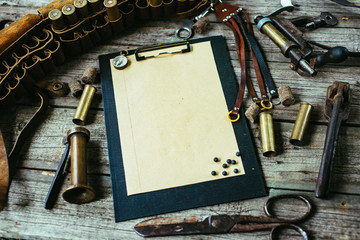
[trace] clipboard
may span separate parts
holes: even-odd
[[[116,222],[186,209],[265,196],[266,191],[243,108],[240,112],[240,120],[234,123],[229,122],[226,115],[236,101],[237,87],[224,39],[220,36],[200,39],[190,40],[186,47],[190,46],[191,50],[175,54],[169,54],[173,49],[158,47],[156,54],[149,53],[149,58],[135,60],[140,55],[146,54],[135,50],[128,51],[129,64],[122,71],[113,67],[112,60],[121,53],[116,53],[99,56],[101,81],[104,105],[104,111],[115,216]]]

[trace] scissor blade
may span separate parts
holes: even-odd
[[[155,218],[141,222],[135,225],[134,229],[136,233],[143,237],[158,236],[180,235],[197,234],[206,234],[210,233],[210,227],[208,217],[200,217],[192,216],[190,217],[184,217],[162,218]]]

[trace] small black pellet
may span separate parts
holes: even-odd
[[[214,162],[218,162],[219,160],[216,156],[213,160]]]
[[[214,176],[218,174],[217,173],[216,171],[212,171],[211,174],[212,175]]]
[[[239,173],[239,170],[237,169],[232,170],[235,172],[233,173]]]
[[[236,156],[241,156],[241,153],[240,152],[236,152]]]
[[[236,160],[232,160],[231,162],[232,164],[236,164],[237,163]]]
[[[224,163],[222,166],[223,168],[227,168],[228,166],[228,165]]]
[[[222,173],[223,176],[226,176],[227,174],[226,170],[225,172],[224,170]]]
[[[227,163],[230,164],[231,164],[232,161],[229,159],[227,159]]]

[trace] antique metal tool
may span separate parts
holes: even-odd
[[[324,150],[323,154],[318,178],[315,191],[315,196],[319,198],[325,197],[328,193],[331,182],[331,178],[334,162],[335,153],[340,127],[343,121],[347,120],[350,112],[351,94],[350,87],[349,83],[335,81],[327,90],[327,96],[325,104],[324,113],[329,122],[326,136]]]
[[[308,41],[303,38],[303,33],[298,27],[303,27],[309,29],[313,29],[325,26],[335,26],[338,22],[335,16],[328,12],[323,12],[317,17],[298,17],[290,20],[278,17],[276,16],[285,11],[290,12],[294,10],[294,5],[290,5],[278,9],[266,16],[260,15],[255,16],[255,22],[257,25],[258,30],[267,35],[280,49],[283,55],[291,60],[290,69],[297,71],[300,75],[307,76],[314,76],[316,73],[315,67],[321,66],[327,63],[336,63],[344,61],[349,56],[349,52],[347,48],[338,46],[333,48],[319,44],[313,41]],[[329,50],[322,55],[316,56],[313,55],[313,49],[310,44]]]
[[[143,237],[181,235],[204,234],[212,234],[233,233],[258,231],[271,229],[269,239],[275,239],[275,232],[282,229],[291,229],[296,231],[303,239],[307,240],[308,238],[307,233],[300,227],[294,224],[302,222],[308,217],[311,212],[312,207],[309,201],[305,197],[298,195],[284,194],[286,195],[279,195],[269,198],[264,205],[264,211],[267,216],[232,215],[219,215],[203,217],[191,216],[192,217],[157,218],[146,220],[135,225],[134,229],[136,233]],[[290,199],[297,199],[303,202],[306,206],[306,212],[302,215],[296,218],[287,219],[275,217],[270,210],[272,204],[281,199]]]
[[[54,178],[46,198],[44,207],[47,209],[51,209],[56,201],[57,197],[64,179],[68,172],[69,162],[71,162],[71,185],[63,193],[63,199],[71,203],[81,204],[91,202],[96,196],[95,190],[91,186],[87,185],[86,149],[86,144],[90,137],[90,132],[86,128],[80,127],[74,127],[68,130],[67,135],[63,140],[63,142],[66,146]],[[69,152],[71,152],[71,161],[68,161]]]

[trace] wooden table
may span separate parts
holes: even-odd
[[[301,225],[309,234],[312,239],[360,239],[360,166],[359,162],[360,108],[360,75],[359,60],[349,59],[344,63],[326,66],[320,69],[317,76],[312,78],[304,78],[289,69],[289,60],[282,56],[278,48],[266,37],[256,30],[255,34],[265,53],[271,73],[277,86],[290,85],[296,98],[296,104],[288,107],[277,106],[273,111],[278,156],[267,158],[262,156],[258,124],[250,124],[267,188],[270,196],[285,193],[299,193],[310,198],[315,207],[314,215]],[[132,229],[134,225],[143,219],[114,223],[114,217],[106,138],[100,85],[96,85],[100,89],[89,114],[89,124],[85,126],[92,132],[88,150],[88,174],[89,184],[95,188],[98,194],[96,201],[83,205],[68,204],[60,196],[53,210],[45,210],[43,206],[46,195],[63,151],[62,138],[73,125],[72,119],[78,100],[70,96],[53,99],[45,120],[26,143],[19,160],[18,169],[10,189],[8,206],[0,213],[0,238],[51,239],[141,239]],[[182,20],[146,21],[145,22],[69,61],[57,68],[56,72],[46,76],[47,80],[60,80],[66,82],[80,77],[87,65],[98,66],[97,55],[133,48],[172,41],[176,29],[182,25]],[[316,199],[313,192],[318,174],[323,148],[327,123],[322,113],[327,88],[335,80],[350,82],[353,95],[350,118],[345,125],[341,128],[335,162],[332,192],[327,200]],[[304,15],[317,16],[323,11],[329,11],[338,18],[339,23],[336,27],[319,29],[307,32],[304,37],[333,46],[346,46],[352,51],[360,51],[360,9],[342,7],[330,1],[304,0],[295,0],[296,10],[290,14],[284,14],[292,17]],[[161,215],[165,216],[180,216],[242,213],[240,214],[264,215],[262,207],[267,197],[206,207]],[[35,109],[35,103],[25,103],[3,112],[0,118],[0,126],[9,150],[19,131]],[[297,147],[290,144],[289,139],[299,106],[304,100],[314,106],[305,147]],[[1,0],[0,18],[18,19],[28,12],[36,13],[36,9],[47,4],[50,0]],[[207,36],[221,35],[225,37],[235,72],[239,80],[240,69],[235,50],[235,41],[231,31],[212,14],[210,27],[205,35],[195,34],[195,38]],[[247,9],[252,18],[257,14],[268,13],[280,7],[280,1],[256,0],[258,1],[227,1]],[[174,237],[170,239],[267,239],[268,231],[252,233]],[[284,214],[293,214],[298,209],[289,203],[283,209]],[[251,105],[247,93],[245,106]],[[69,177],[63,187],[69,186]],[[253,71],[251,79],[255,79]]]

